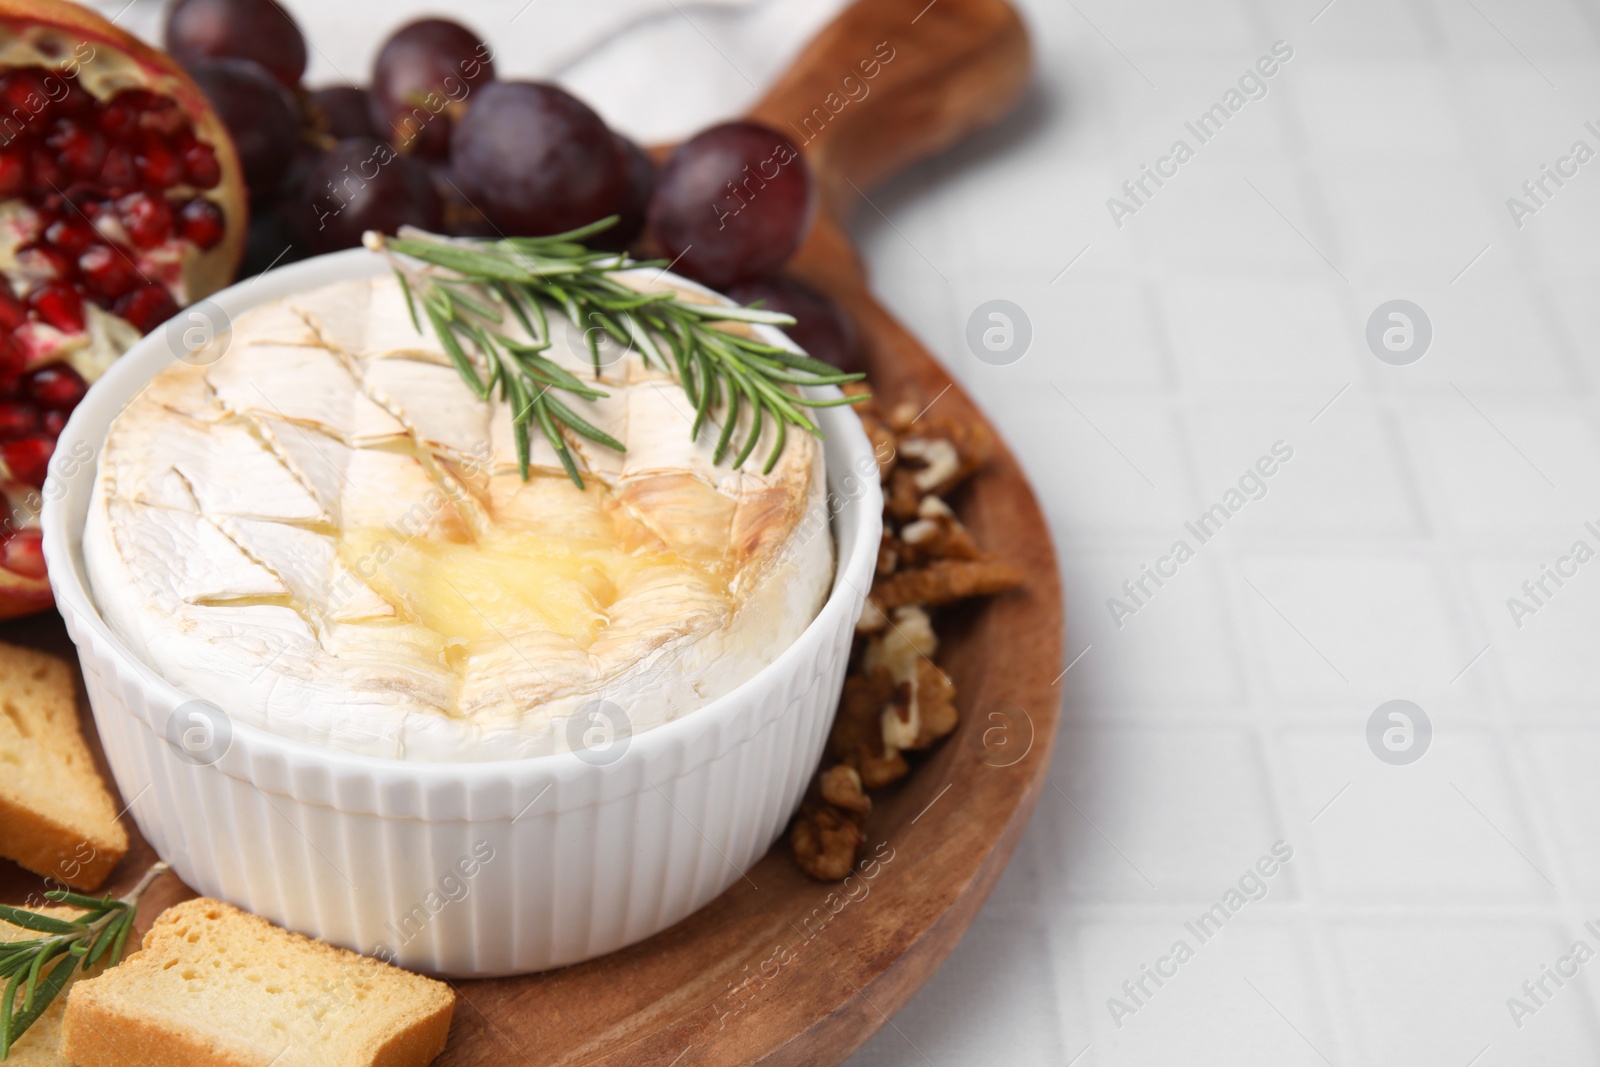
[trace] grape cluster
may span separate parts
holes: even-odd
[[[379,48],[369,89],[353,86],[300,90],[306,49],[299,30],[275,0],[180,0],[168,16],[167,47],[194,70],[240,145],[255,214],[245,272],[308,254],[357,246],[366,229],[392,233],[405,224],[457,236],[541,236],[570,230],[613,215],[619,221],[595,242],[610,249],[645,251],[674,262],[676,271],[718,289],[739,291],[800,319],[795,333],[823,359],[854,367],[857,357],[848,321],[826,297],[777,273],[802,243],[813,221],[817,194],[806,160],[788,137],[758,124],[737,121],[708,129],[673,151],[661,165],[574,95],[551,83],[498,79],[493,49],[475,32],[446,18],[427,18],[402,26]]]

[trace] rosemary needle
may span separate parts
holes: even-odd
[[[793,325],[792,317],[756,308],[687,302],[675,292],[641,293],[614,276],[619,270],[666,266],[590,249],[582,241],[614,225],[615,217],[570,232],[546,237],[471,241],[440,238],[408,230],[399,238],[368,231],[363,242],[371,251],[388,253],[417,330],[425,317],[460,375],[479,397],[487,399],[496,388],[511,407],[519,465],[524,480],[529,476],[529,439],[535,428],[545,436],[574,484],[584,487],[564,434],[569,432],[622,452],[624,445],[585,420],[551,393],[557,389],[590,400],[608,396],[541,354],[550,347],[549,313],[565,317],[583,334],[599,382],[603,338],[638,352],[646,365],[674,374],[696,412],[690,435],[697,436],[706,419],[720,412],[724,422],[713,457],[718,464],[731,453],[736,470],[751,456],[769,418],[775,423],[775,445],[765,458],[763,473],[770,472],[785,448],[789,424],[821,438],[820,430],[804,409],[859,402],[866,396],[816,400],[792,388],[844,384],[865,377],[720,327],[726,323]],[[736,431],[742,405],[752,409],[742,442]],[[505,336],[507,324],[519,323],[528,340]]]
[[[70,921],[0,904],[0,921],[45,935],[37,938],[0,943],[0,982],[5,982],[0,999],[0,1061],[6,1060],[17,1041],[44,1013],[80,967],[89,968],[103,961],[107,967],[118,964],[135,920],[140,896],[169,867],[160,861],[151,867],[126,897],[92,897],[65,890],[48,890],[43,896],[54,902],[84,909],[85,913]]]

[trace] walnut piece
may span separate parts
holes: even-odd
[[[930,495],[919,501],[916,519],[903,526],[897,540],[896,562],[907,568],[916,568],[938,559],[976,560],[982,556],[969,531],[959,521],[952,510],[939,497]]]
[[[833,757],[855,768],[866,788],[877,788],[897,780],[909,772],[909,766],[899,752],[885,748],[880,721],[881,710],[894,698],[896,683],[887,669],[880,668],[866,675],[853,675],[845,680],[841,702],[830,737],[830,745]]]
[[[853,814],[827,804],[806,803],[801,809],[790,835],[791,846],[797,863],[807,875],[821,881],[841,881],[850,875],[865,845],[866,837],[864,827]]]
[[[859,645],[854,672],[847,677],[829,741],[829,763],[797,815],[789,839],[798,864],[811,878],[834,882],[850,876],[866,845],[865,823],[872,806],[867,791],[891,784],[910,773],[904,752],[930,748],[957,728],[959,717],[953,680],[932,661],[939,644],[926,609],[1015,587],[1022,580],[1019,568],[982,554],[973,536],[941,497],[978,470],[994,451],[995,440],[985,423],[928,415],[928,408],[906,400],[890,408],[871,399],[854,406],[875,452],[885,497],[885,521],[873,586],[856,627]],[[866,386],[854,382],[843,387],[851,396],[867,392]]]
[[[855,769],[845,764],[839,764],[824,772],[820,779],[820,789],[823,799],[830,804],[863,816],[869,815],[873,804],[864,791],[862,780]]]
[[[906,747],[910,749],[925,749],[954,731],[959,721],[959,715],[955,702],[955,691],[952,680],[930,660],[919,661],[916,688],[917,718],[919,728],[916,738]]]
[[[1016,587],[1022,580],[1022,572],[1012,564],[994,559],[981,558],[973,560],[951,559],[933,561],[924,567],[900,571],[875,583],[869,597],[880,610],[887,612],[906,605],[940,606],[971,597],[992,594]]]

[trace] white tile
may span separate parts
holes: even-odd
[[[1522,62],[1530,78],[1544,84],[1540,71],[1559,87],[1566,84],[1555,75],[1562,59],[1580,59],[1592,62],[1596,56],[1595,26],[1578,6],[1555,0],[1474,0],[1474,5],[1460,5],[1434,0],[1431,7],[1446,32],[1450,47],[1468,60],[1487,59]]]
[[[1550,820],[1550,830],[1560,848],[1560,865],[1574,877],[1576,889],[1588,900],[1600,895],[1600,775],[1595,775],[1595,767],[1600,765],[1600,734],[1591,728],[1536,728],[1528,728],[1522,735],[1531,753],[1538,778],[1536,788],[1542,799],[1540,809]]]
[[[1176,4],[1163,0],[1084,0],[1078,6],[1082,14],[1124,52],[1180,51],[1185,53],[1219,51],[1232,55],[1237,49],[1250,50],[1258,45],[1257,34],[1248,17],[1245,5],[1234,0],[1200,0],[1194,3]]]
[[[1227,1067],[1243,1063],[1306,1067],[1346,1062],[1321,997],[1306,939],[1297,929],[1252,910],[1271,906],[1249,902],[1211,939],[1202,943],[1175,913],[1163,921],[1109,921],[1087,924],[1056,936],[1061,965],[1081,970],[1085,991],[1082,1021],[1068,1016],[1069,1034],[1084,1034],[1070,1054],[1089,1046],[1079,1063],[1091,1067],[1138,1067],[1158,1063]],[[1174,975],[1158,987],[1147,977],[1137,1005],[1122,987],[1157,966]],[[1193,953],[1182,964],[1176,962],[1179,941]]]
[[[1594,393],[1600,380],[1600,303],[1593,300],[1590,288],[1580,280],[1585,275],[1578,271],[1578,278],[1565,278],[1550,286],[1545,292],[1549,305],[1554,308],[1554,328],[1569,340],[1578,358],[1578,374],[1585,392]]]
[[[1466,391],[1503,390],[1563,390],[1574,382],[1571,364],[1562,349],[1550,306],[1537,291],[1526,285],[1519,252],[1506,241],[1487,241],[1466,253],[1458,263],[1429,277],[1401,269],[1366,270],[1353,280],[1353,297],[1359,318],[1350,337],[1375,375],[1391,387],[1403,390],[1459,387]],[[1378,360],[1365,336],[1368,321],[1379,307],[1395,299],[1405,299],[1422,308],[1432,333],[1428,349],[1416,362],[1393,367]]]
[[[1053,283],[1041,276],[996,272],[982,281],[958,284],[949,311],[962,341],[960,351],[949,364],[966,382],[991,384],[993,396],[1004,396],[1007,389],[1035,389],[1055,381],[1071,394],[1078,386],[1161,387],[1166,379],[1155,295],[1148,286],[1135,282],[1111,282],[1069,273]],[[984,303],[1002,298],[1022,308],[1033,333],[1028,353],[1015,362],[999,367],[977,357],[966,334],[973,317]]]
[[[1466,648],[1433,568],[1424,556],[1357,553],[1345,556],[1306,553],[1250,556],[1242,571],[1249,586],[1241,594],[1272,692],[1286,700],[1362,708],[1391,698],[1426,699],[1443,696],[1474,650]]]
[[[1323,58],[1370,60],[1379,56],[1392,61],[1422,59],[1435,52],[1437,36],[1425,15],[1413,4],[1397,4],[1387,0],[1315,0],[1311,4],[1263,5],[1263,16],[1271,22],[1278,36],[1288,39],[1310,59]]]
[[[1474,557],[1468,568],[1478,611],[1487,622],[1490,661],[1503,676],[1516,712],[1554,702],[1591,710],[1595,694],[1600,691],[1600,660],[1593,653],[1600,639],[1600,560],[1578,565],[1576,547],[1581,540],[1589,553],[1600,552],[1600,537],[1578,524],[1565,535],[1549,537],[1544,550]],[[1557,567],[1577,573],[1566,579],[1545,569]],[[1594,523],[1600,528],[1599,512]]]
[[[1413,441],[1424,489],[1458,527],[1472,535],[1539,535],[1535,544],[1561,544],[1600,506],[1600,451],[1588,421],[1556,398],[1504,402],[1487,390],[1462,389],[1414,411],[1402,422],[1407,439]]]
[[[1279,406],[1223,404],[1206,405],[1199,414],[1203,491],[1208,501],[1220,501],[1228,489],[1240,489],[1247,498],[1264,493],[1241,509],[1242,523],[1230,523],[1231,531],[1255,544],[1274,543],[1295,535],[1391,537],[1420,532],[1419,518],[1405,473],[1407,462],[1399,436],[1363,390],[1353,386],[1340,394],[1336,385],[1323,393],[1287,396]],[[1272,446],[1281,440],[1294,454],[1285,463],[1270,454]],[[1260,477],[1263,469],[1275,471],[1270,477]]]
[[[1168,722],[1221,715],[1238,719],[1245,714],[1228,610],[1217,584],[1216,559],[1203,548],[1159,587],[1145,575],[1144,567],[1173,568],[1161,562],[1182,530],[1167,540],[1137,541],[1113,552],[1064,546],[1059,553],[1067,604],[1068,662],[1089,648],[1061,681],[1068,716],[1119,720],[1134,712]],[[1143,579],[1143,590],[1130,595],[1123,586]]]
[[[1172,281],[1165,286],[1164,302],[1178,372],[1182,380],[1199,384],[1327,385],[1334,389],[1356,377],[1355,345],[1360,343],[1359,329],[1351,327],[1326,279],[1318,277],[1282,277],[1227,273]]]
[[[1600,1039],[1581,981],[1553,990],[1554,995],[1518,1029],[1505,1002],[1522,994],[1521,985],[1569,952],[1578,932],[1553,925],[1486,918],[1454,921],[1425,916],[1398,920],[1375,918],[1339,924],[1333,936],[1348,977],[1346,993],[1366,1038],[1366,1053],[1373,1061],[1420,1067],[1461,1067],[1469,1062],[1532,1066],[1583,1062]]]
[[[1305,873],[1319,898],[1347,905],[1535,904],[1553,899],[1556,874],[1529,827],[1490,735],[1460,723],[1444,704],[1417,701],[1432,724],[1432,739],[1424,755],[1414,763],[1396,767],[1380,760],[1369,747],[1365,728],[1375,706],[1351,705],[1347,728],[1336,733],[1293,731],[1282,740],[1287,763],[1280,772],[1295,793],[1288,832],[1303,854]]]
[[[1260,856],[1284,835],[1271,815],[1259,749],[1248,732],[1228,729],[1095,728],[1068,728],[1058,742],[1052,775],[1035,818],[1055,849],[1039,857],[1045,896],[1064,901],[1171,901],[1210,905]],[[1272,900],[1295,900],[1300,873],[1289,866],[1273,881]]]
[[[1159,396],[1115,394],[1048,383],[1018,390],[998,376],[973,374],[969,379],[989,409],[1003,414],[1002,426],[1036,480],[1057,534],[1148,532],[1164,536],[1191,507],[1184,446],[1172,415]]]
[[[1447,164],[1392,162],[1376,157],[1366,160],[1328,164],[1320,183],[1332,210],[1338,234],[1338,252],[1331,253],[1350,279],[1359,276],[1359,268],[1383,265],[1410,272],[1415,284],[1447,282],[1486,245],[1507,233],[1502,205],[1480,188],[1460,162]]]
[[[1290,271],[1313,277],[1326,267],[1327,240],[1317,219],[1308,208],[1298,175],[1284,168],[1256,166],[1244,171],[1220,163],[1203,151],[1130,217],[1123,219],[1123,229],[1133,236],[1147,257],[1168,272],[1202,276],[1213,271]]]
[[[1493,174],[1516,177],[1503,195],[1512,195],[1522,180],[1536,174],[1541,163],[1552,163],[1556,157],[1567,152],[1575,139],[1585,137],[1584,122],[1594,116],[1586,113],[1584,97],[1555,93],[1512,53],[1502,60],[1474,64],[1473,76],[1462,84],[1466,97],[1462,102],[1474,117],[1471,133],[1479,161]],[[1499,148],[1503,145],[1506,151],[1501,159]]]
[[[1329,161],[1363,158],[1382,159],[1392,166],[1408,159],[1434,160],[1459,156],[1467,142],[1458,124],[1459,109],[1451,97],[1451,79],[1439,68],[1381,62],[1330,62],[1307,56],[1293,72],[1293,94],[1315,155]]]

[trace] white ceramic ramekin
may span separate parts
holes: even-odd
[[[711,901],[760,857],[783,830],[817,765],[842,686],[853,630],[872,576],[880,537],[881,500],[871,446],[849,408],[822,409],[831,521],[839,558],[833,588],[817,619],[755,678],[700,710],[634,737],[614,763],[569,753],[513,762],[446,764],[383,760],[318,749],[238,723],[221,758],[200,761],[167,738],[182,735],[168,720],[190,699],[133,656],[102,619],[87,586],[80,544],[98,455],[112,420],[143,385],[177,356],[168,330],[157,330],[117,362],[77,408],[62,436],[44,493],[44,548],[57,603],[77,646],[96,723],[118,786],[144,835],[189,885],[298,931],[422,970],[469,977],[522,973],[585,960],[653,935]],[[194,326],[309,288],[387,270],[379,258],[358,249],[283,268],[215,295]]]

